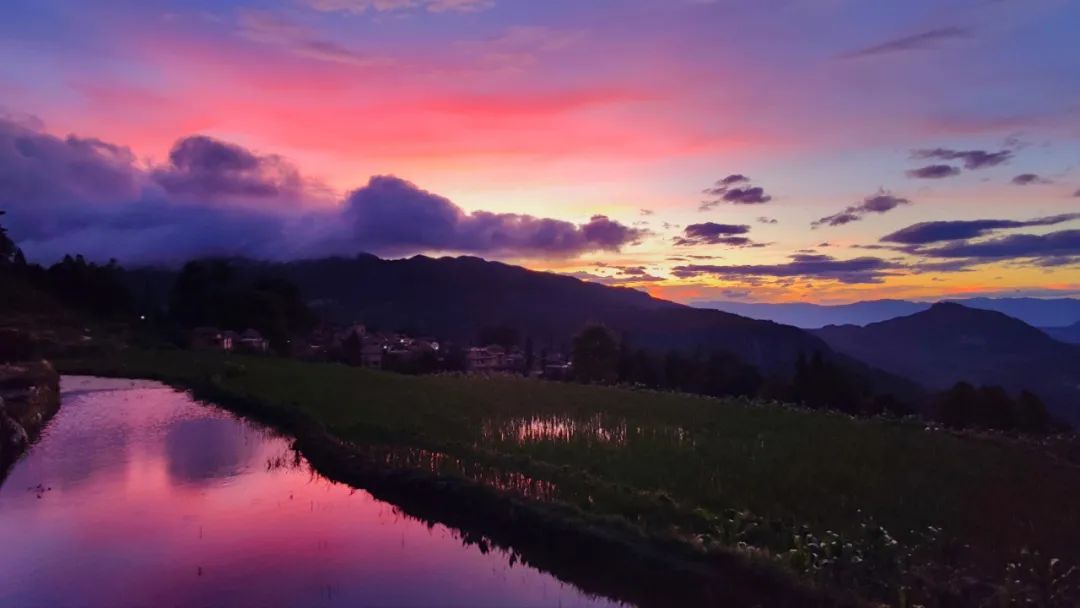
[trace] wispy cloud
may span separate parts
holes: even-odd
[[[882,237],[879,241],[909,245],[920,245],[948,241],[971,239],[987,235],[1000,230],[1028,227],[1050,226],[1080,219],[1080,213],[1070,213],[1027,220],[1014,220],[990,219],[921,222],[907,227]]]
[[[944,148],[932,148],[912,150],[911,157],[915,159],[933,159],[950,161],[957,160],[961,161],[966,169],[975,170],[1007,163],[1013,156],[1013,151],[1008,149],[991,152],[983,150],[956,150]]]
[[[899,268],[899,264],[875,257],[864,257],[842,260],[827,255],[813,254],[796,254],[789,257],[789,262],[777,264],[749,265],[687,265],[677,266],[672,269],[673,274],[681,278],[690,278],[700,276],[713,276],[723,278],[736,278],[743,279],[757,277],[820,279],[834,280],[844,283],[879,283],[887,273]]]
[[[741,174],[733,174],[719,180],[711,187],[702,192],[712,198],[701,203],[698,210],[707,211],[723,203],[740,204],[762,204],[771,201],[773,197],[767,194],[762,187],[752,185],[749,178]]]
[[[915,34],[898,38],[842,54],[840,57],[844,59],[853,59],[934,48],[943,42],[964,38],[970,36],[970,30],[958,27],[944,27],[929,30]]]
[[[973,242],[962,241],[948,244],[931,249],[922,249],[919,254],[930,257],[949,258],[965,258],[991,260],[1022,258],[1035,258],[1042,261],[1042,265],[1062,265],[1066,263],[1075,263],[1080,255],[1080,230],[1065,230],[1042,235],[1022,234],[1005,236],[987,241]]]
[[[711,222],[686,225],[682,236],[675,237],[673,241],[676,246],[711,245],[724,245],[734,247],[760,247],[764,244],[756,243],[744,235],[750,232],[750,227],[745,225],[722,224]]]
[[[1052,183],[1052,180],[1043,177],[1033,173],[1023,173],[1025,174],[1020,174],[1012,178],[1011,182],[1016,185],[1024,186],[1034,184],[1047,184]]]
[[[922,179],[940,179],[957,175],[961,173],[960,169],[950,165],[934,164],[907,171],[907,176]]]
[[[372,12],[399,12],[421,10],[434,13],[453,12],[475,12],[492,8],[495,4],[494,0],[304,0],[307,5],[315,10],[327,12],[343,12],[361,14]]]
[[[317,32],[278,13],[262,10],[242,10],[237,13],[237,31],[240,36],[252,41],[281,47],[298,56],[317,60],[364,67],[392,64],[391,58],[364,54],[332,40],[321,37]]]
[[[858,221],[868,214],[883,214],[899,206],[910,204],[910,200],[896,196],[882,189],[877,194],[866,197],[862,202],[849,206],[842,211],[819,219],[811,223],[812,228],[816,228],[824,225],[833,226],[838,226]]]

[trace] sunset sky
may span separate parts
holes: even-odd
[[[279,259],[363,252],[396,257],[420,253],[480,256],[642,289],[669,299],[836,302],[893,297],[932,299],[947,295],[1079,295],[1080,279],[1080,3],[1063,0],[381,0],[109,0],[6,0],[0,8],[0,203],[7,228],[32,259],[46,263],[68,252],[129,263],[174,263],[196,255],[241,255]]]

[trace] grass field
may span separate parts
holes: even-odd
[[[987,580],[1004,580],[1007,566],[1026,548],[1039,549],[1040,560],[1062,558],[1062,564],[1080,562],[1080,468],[1037,444],[961,436],[930,430],[915,421],[863,420],[775,405],[503,377],[403,376],[330,364],[180,351],[133,352],[114,358],[59,362],[62,370],[159,378],[186,385],[212,375],[224,390],[239,396],[305,410],[340,438],[365,444],[388,444],[402,448],[401,462],[474,478],[533,497],[566,502],[588,512],[622,518],[651,531],[668,531],[697,544],[747,547],[802,571],[891,600],[899,587],[934,578],[939,586],[972,572]]]

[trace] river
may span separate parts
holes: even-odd
[[[367,493],[323,478],[290,449],[289,440],[154,381],[63,377],[61,410],[0,487],[0,606],[23,607],[293,606],[450,607],[616,606],[620,604],[588,595],[546,573],[517,563],[507,553],[463,543],[459,531],[413,519]]]

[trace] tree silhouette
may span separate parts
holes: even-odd
[[[7,231],[1,223],[0,225],[0,266],[16,265],[17,259],[21,259],[25,265],[21,250],[17,247],[13,240],[8,236]],[[0,218],[7,213],[2,210],[0,210]]]
[[[587,327],[574,338],[572,347],[574,376],[578,381],[590,383],[611,383],[617,381],[617,372],[619,360],[619,347],[613,334],[605,327],[601,325],[592,325]]]

